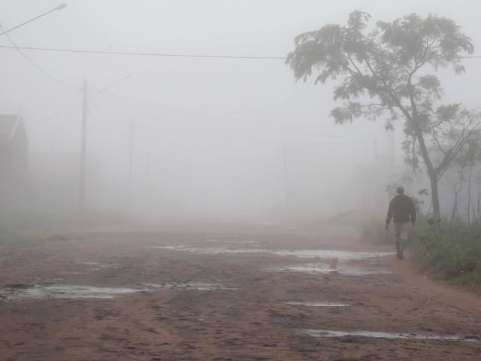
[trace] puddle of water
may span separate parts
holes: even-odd
[[[0,294],[3,298],[8,300],[31,299],[44,299],[48,298],[63,299],[112,299],[115,297],[123,295],[131,294],[144,291],[140,289],[122,288],[92,287],[90,286],[63,285],[32,285],[34,286],[24,285],[26,286],[21,288],[8,286],[0,290]]]
[[[296,272],[316,274],[337,274],[349,276],[362,276],[384,274],[391,274],[391,272],[387,270],[379,268],[370,268],[358,266],[350,265],[341,265],[337,264],[336,267],[333,267],[329,264],[315,263],[317,264],[311,264],[290,266],[275,268],[270,270],[281,272]]]
[[[363,260],[394,255],[392,252],[355,252],[331,250],[278,250],[258,249],[254,248],[250,249],[232,249],[223,247],[211,248],[213,247],[201,248],[177,246],[159,246],[153,248],[188,252],[202,254],[236,254],[263,253],[281,256],[292,256],[302,258],[310,258],[335,259],[345,261]]]
[[[155,284],[144,284],[142,288],[123,288],[101,287],[70,285],[61,285],[57,284],[43,285],[13,284],[0,288],[0,299],[9,301],[13,301],[25,299],[47,299],[51,298],[56,299],[112,299],[119,296],[127,295],[142,292],[151,292],[157,289],[164,288],[184,290],[210,291],[229,290],[236,290],[233,288],[228,288],[220,284],[210,283],[192,282],[194,283],[177,283]]]
[[[107,264],[96,262],[79,262],[76,264],[86,266],[92,271],[99,271],[113,268],[117,265],[110,264]]]
[[[226,240],[212,239],[208,239],[203,242],[210,243],[214,243],[233,244],[256,244],[260,243],[258,241],[250,240]]]
[[[107,268],[111,267],[111,266],[106,264],[95,262],[80,262],[77,264],[88,266],[98,267]]]
[[[214,255],[221,254],[228,254],[249,253],[265,253],[265,250],[257,249],[242,249],[218,248],[209,247],[203,248],[188,247],[178,246],[157,246],[156,249],[161,249],[177,251],[183,252],[187,252],[201,254],[210,254]]]
[[[395,254],[391,252],[352,252],[348,251],[326,250],[291,250],[289,251],[281,250],[279,251],[274,251],[274,255],[275,254],[283,256],[295,256],[301,258],[312,258],[331,259],[335,259],[341,261],[346,261],[365,260],[375,258],[390,256]]]
[[[61,272],[62,275],[71,276],[85,275],[89,273],[88,272],[74,271],[65,271]]]
[[[180,251],[188,248],[187,246],[181,245],[178,245],[174,246],[156,246],[152,248],[157,249],[162,249],[167,250]]]
[[[286,304],[293,306],[313,307],[350,307],[350,305],[341,303],[337,303],[319,302],[286,302]]]
[[[221,284],[213,283],[191,282],[193,283],[171,283],[159,284],[145,283],[144,286],[150,289],[170,289],[187,290],[208,291],[231,290],[238,290],[235,288],[228,288]]]
[[[414,333],[394,333],[382,332],[360,331],[345,331],[323,330],[315,330],[310,329],[299,331],[299,334],[305,335],[318,338],[334,338],[355,337],[359,337],[394,340],[423,340],[446,341],[456,341],[479,342],[479,338],[460,336],[450,336],[430,335],[426,335]]]
[[[358,266],[347,264],[345,262],[367,260],[394,255],[392,252],[355,252],[328,250],[274,250],[258,249],[254,248],[250,249],[210,248],[199,248],[180,246],[159,246],[154,248],[194,253],[199,254],[210,254],[214,255],[223,254],[244,254],[263,253],[281,256],[292,256],[302,258],[317,258],[330,261],[326,263],[321,263],[298,265],[269,269],[271,271],[287,271],[320,274],[339,274],[349,276],[362,276],[384,274],[392,274],[389,270],[383,269],[378,267]]]

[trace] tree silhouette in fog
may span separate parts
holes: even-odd
[[[479,113],[468,109],[461,104],[442,104],[443,90],[439,77],[435,74],[441,68],[451,68],[457,75],[466,71],[462,64],[463,57],[473,53],[473,45],[470,38],[461,32],[460,27],[451,19],[434,16],[423,17],[413,14],[388,22],[380,21],[372,25],[370,15],[359,11],[355,11],[350,14],[347,24],[343,26],[334,24],[323,26],[320,30],[303,33],[295,38],[295,50],[288,55],[287,62],[297,79],[306,81],[312,79],[323,84],[330,80],[335,81],[334,98],[339,105],[330,112],[336,123],[352,122],[356,118],[376,119],[381,118],[386,121],[386,129],[393,129],[396,120],[402,121],[406,138],[404,146],[408,160],[416,167],[421,159],[430,182],[433,213],[436,218],[440,217],[438,183],[443,174],[479,128]]]

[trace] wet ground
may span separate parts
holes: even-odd
[[[45,240],[0,246],[0,360],[104,361],[109,360],[350,360],[481,360],[481,298],[431,281],[393,258],[390,248],[361,244],[353,237],[331,234],[306,236],[292,231],[264,230],[247,232],[243,229],[217,231],[213,229],[200,231],[100,232],[78,232],[53,236]]]

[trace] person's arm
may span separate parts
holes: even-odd
[[[390,228],[389,227],[389,225],[392,219],[393,214],[392,209],[392,200],[389,204],[388,210],[386,218],[386,229]]]

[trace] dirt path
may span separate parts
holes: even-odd
[[[226,232],[169,233],[151,232],[112,232],[78,233],[55,237],[43,242],[0,247],[0,285],[11,285],[0,299],[0,360],[104,361],[111,360],[377,360],[481,360],[481,298],[433,283],[390,257],[358,257],[359,253],[332,253],[324,260],[279,250],[326,249],[374,251],[351,240],[322,239],[291,234]],[[55,293],[59,285],[131,288],[140,292],[108,299],[64,298],[68,293]],[[360,331],[401,333],[402,339],[388,339],[386,335],[380,338],[355,335],[340,337],[312,337],[305,330]],[[348,307],[307,307],[286,302],[317,302],[340,303]],[[419,339],[434,336],[464,337],[468,339],[452,340]],[[43,286],[46,294],[26,289],[29,285]],[[287,269],[305,270],[307,264],[316,272],[297,272]],[[327,336],[316,331],[315,336]],[[205,289],[211,283],[213,289]]]

